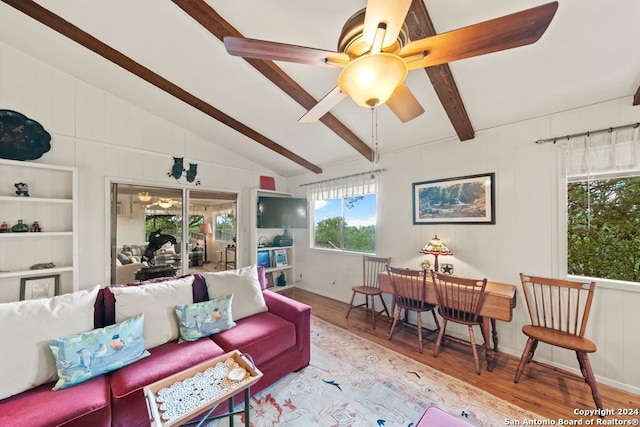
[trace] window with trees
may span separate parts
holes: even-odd
[[[234,227],[235,219],[233,214],[228,214],[217,214],[215,218],[215,240],[223,242],[233,242],[235,235]]]
[[[596,278],[640,282],[640,155],[639,126],[635,124],[602,131],[591,135],[587,133],[583,138],[569,139],[566,143],[567,198],[567,270],[569,274]]]
[[[568,274],[627,281],[640,282],[640,176],[583,180],[568,183],[567,189],[568,199],[567,209],[568,251]]]
[[[318,248],[370,253],[376,253],[376,194],[365,195],[319,200],[314,201],[314,247]]]

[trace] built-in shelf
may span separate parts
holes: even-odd
[[[58,267],[43,269],[37,269],[33,270],[29,269],[25,270],[5,271],[0,271],[0,278],[22,277],[29,276],[46,276],[52,274],[57,274],[57,273],[73,271],[73,266],[62,266]]]
[[[54,198],[32,197],[8,196],[0,196],[0,202],[4,202],[4,201],[8,202],[29,203],[53,203],[72,204],[74,200],[65,198]]]
[[[73,167],[53,165],[36,162],[0,159],[0,221],[7,224],[9,232],[0,232],[0,302],[16,301],[20,296],[21,278],[54,275],[59,275],[59,293],[68,293],[79,289],[78,266],[78,213],[77,204],[78,196],[77,169]],[[21,221],[28,226],[37,221],[43,231],[11,232],[11,227]],[[28,184],[30,196],[17,196],[14,186],[18,181]],[[29,266],[45,262],[53,262],[58,267],[30,270]]]
[[[68,231],[61,231],[59,232],[14,232],[0,233],[0,239],[5,238],[36,238],[49,237],[68,236],[72,236],[74,232]]]

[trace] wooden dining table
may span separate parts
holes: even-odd
[[[511,322],[513,314],[513,309],[516,305],[516,286],[508,284],[487,281],[484,299],[480,313],[482,317],[482,328],[487,366],[488,371],[492,371],[495,364],[493,359],[494,353],[498,351],[498,333],[496,327],[496,320]],[[394,292],[388,272],[384,271],[378,275],[380,291],[394,296]],[[431,304],[437,305],[437,298],[434,286],[430,276],[426,278],[426,301]],[[490,345],[493,341],[493,347]]]

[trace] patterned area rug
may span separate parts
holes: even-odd
[[[297,373],[288,376],[255,396],[251,400],[251,425],[256,427],[279,426],[335,426],[358,427],[362,426],[411,427],[417,422],[428,406],[434,405],[447,412],[463,419],[474,426],[503,426],[506,419],[538,419],[536,415],[391,350],[385,348],[312,316],[311,331],[312,339],[311,362],[308,367]],[[227,419],[209,424],[218,427],[229,425]],[[236,416],[236,425],[244,425],[242,417]]]

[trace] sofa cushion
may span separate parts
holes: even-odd
[[[0,329],[5,345],[0,346],[0,359],[2,363],[3,378],[0,382],[0,400],[7,397],[55,380],[57,376],[55,360],[49,348],[50,340],[62,336],[83,332],[93,329],[94,319],[94,307],[99,287],[95,286],[92,290],[85,290],[50,298],[22,301],[0,304]]]
[[[204,361],[225,353],[219,346],[209,339],[179,343],[175,340],[149,350],[152,355],[133,364],[110,373],[112,393],[114,397],[121,398],[150,384]]]
[[[176,305],[175,311],[179,327],[181,340],[186,341],[193,341],[226,330],[235,326],[236,324],[232,319],[232,314],[231,307],[233,295],[229,295],[225,297],[188,305]]]
[[[110,287],[110,291],[115,295],[115,322],[120,322],[144,312],[145,321],[144,326],[144,338],[147,348],[152,348],[172,340],[177,340],[179,336],[178,327],[174,311],[176,305],[193,303],[192,283],[194,276],[186,276],[182,278],[147,284],[143,286]]]
[[[99,426],[109,426],[111,420],[110,391],[108,376],[102,375],[71,388],[57,391],[52,390],[53,383],[48,383],[11,397],[2,401],[2,410],[0,410],[0,426],[55,426],[64,425],[73,420],[78,420],[74,425]]]
[[[56,365],[58,372],[58,380],[53,390],[60,390],[81,383],[99,375],[121,368],[151,354],[146,350],[143,335],[144,316],[142,314],[120,323],[82,333],[56,339],[51,342],[50,346],[56,360]]]
[[[129,258],[125,253],[124,253],[121,252],[117,254],[117,259],[121,264],[122,265],[130,264],[132,262]]]
[[[211,273],[204,273],[209,297],[211,299],[219,298],[230,294],[234,295],[232,306],[233,320],[236,321],[258,313],[267,311],[267,307],[262,292],[258,276],[256,264],[242,269]]]
[[[212,339],[227,352],[236,349],[243,353],[249,354],[258,366],[262,363],[296,346],[296,332],[295,325],[270,312],[263,312],[238,321],[236,327],[212,336]]]

